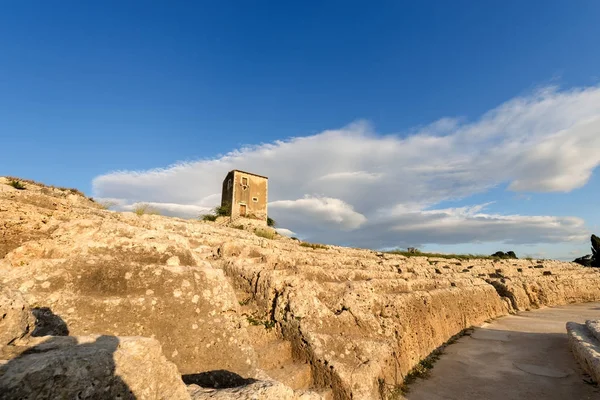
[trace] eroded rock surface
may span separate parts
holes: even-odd
[[[19,291],[0,285],[0,347],[7,345],[25,336],[34,329],[34,319],[31,313],[28,305]]]
[[[190,397],[175,365],[167,361],[162,352],[159,342],[151,338],[134,337],[94,336],[96,337],[47,337],[32,339],[15,347],[22,352],[17,357],[0,366],[0,399],[29,399],[33,400],[50,399],[103,399],[186,400]]]
[[[260,368],[295,391],[312,388],[331,388],[335,399],[360,399],[379,398],[384,387],[393,387],[417,363],[453,335],[470,326],[512,312],[549,305],[600,300],[600,271],[575,264],[543,260],[463,260],[411,257],[329,246],[323,249],[298,246],[297,241],[285,238],[269,240],[249,232],[198,221],[106,211],[84,198],[43,192],[43,188],[30,185],[23,191],[0,189],[0,220],[0,238],[6,238],[0,249],[0,284],[20,292],[33,308],[47,307],[64,320],[71,335],[147,336],[159,340],[167,357],[184,375],[223,369],[247,378],[256,378]],[[282,363],[277,363],[276,354],[281,354]]]
[[[600,321],[586,321],[586,324],[580,324],[573,322],[568,322],[566,326],[572,352],[581,366],[592,378],[596,382],[600,382]]]

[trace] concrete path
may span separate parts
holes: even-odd
[[[600,302],[547,308],[500,318],[475,330],[471,336],[466,336],[446,348],[444,353],[434,366],[429,378],[416,380],[406,398],[410,400],[519,400],[523,399],[548,400],[577,400],[600,399],[600,388],[584,382],[588,378],[576,362],[569,349],[565,326],[566,321],[582,322],[588,319],[600,319]]]

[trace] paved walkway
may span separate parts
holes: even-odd
[[[600,302],[547,308],[500,318],[475,330],[471,336],[466,336],[447,348],[432,370],[429,378],[415,382],[410,388],[410,393],[406,396],[408,400],[519,400],[523,399],[548,400],[573,400],[600,399],[600,388],[585,383],[586,377],[570,352],[565,327],[567,321],[583,322],[587,319],[600,319]]]

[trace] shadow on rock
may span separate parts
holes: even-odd
[[[35,327],[31,335],[35,337],[42,336],[69,336],[69,330],[64,320],[59,316],[53,313],[51,309],[47,307],[38,307],[31,310],[36,319],[35,323]]]
[[[115,374],[115,364],[113,356],[119,345],[119,338],[112,336],[89,337],[80,339],[64,337],[52,337],[24,351],[17,357],[0,366],[0,400],[17,399],[55,399],[59,398],[70,399],[113,399],[130,400],[136,398],[125,382]]]
[[[238,387],[252,384],[258,380],[251,378],[245,378],[235,373],[225,370],[204,371],[203,373],[182,375],[182,378],[185,384],[189,385],[194,384],[204,388],[213,388],[217,389]]]

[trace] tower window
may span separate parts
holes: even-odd
[[[258,202],[258,198],[257,197],[253,197],[252,200],[254,202]]]

